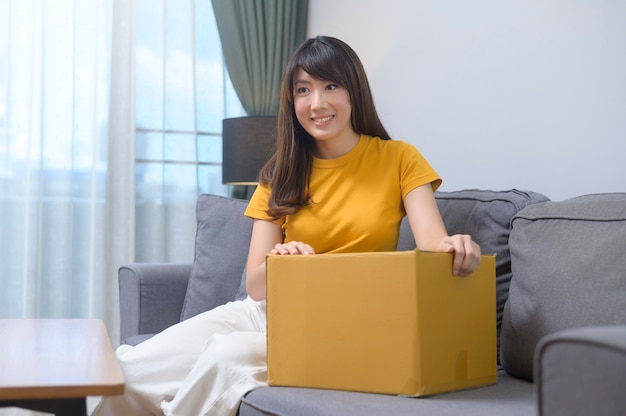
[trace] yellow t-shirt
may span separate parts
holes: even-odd
[[[405,214],[403,199],[410,191],[429,182],[436,191],[442,180],[415,147],[407,142],[392,140],[383,140],[362,134],[359,141],[349,153],[333,159],[314,159],[310,181],[311,203],[296,213],[276,220],[283,227],[284,241],[302,241],[312,246],[316,253],[388,251],[396,251],[401,221]],[[260,184],[255,191],[245,212],[246,216],[255,219],[272,220],[267,212],[270,189]]]

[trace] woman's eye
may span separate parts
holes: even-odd
[[[307,93],[308,89],[304,87],[301,87],[296,89],[296,93],[301,94]]]
[[[333,84],[329,84],[326,88],[328,89],[326,90],[333,90],[339,88],[337,85]]]

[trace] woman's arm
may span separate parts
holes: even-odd
[[[255,300],[261,300],[266,298],[266,279],[265,264],[266,256],[276,244],[282,243],[282,230],[280,224],[264,220],[254,220],[247,263],[246,282],[246,289],[250,297]]]
[[[266,298],[266,257],[267,253],[284,255],[295,254],[313,254],[314,250],[307,244],[293,241],[288,243],[283,243],[282,238],[282,229],[280,224],[264,220],[254,220],[247,264],[246,283],[246,290],[251,298],[258,301]]]
[[[425,251],[454,253],[453,273],[458,276],[467,276],[475,270],[480,263],[481,248],[473,241],[469,235],[460,235],[448,236],[446,229],[437,206],[431,184],[426,184],[409,192],[404,199],[404,204],[417,248]]]

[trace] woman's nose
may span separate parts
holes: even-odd
[[[314,91],[312,95],[312,99],[311,106],[313,108],[323,108],[326,104],[326,96],[324,91]]]

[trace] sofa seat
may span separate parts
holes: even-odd
[[[500,370],[498,374],[498,382],[494,385],[449,393],[417,398],[403,397],[387,395],[303,388],[281,387],[266,387],[251,391],[243,398],[238,416],[320,416],[344,416],[348,415],[371,416],[409,415],[466,416],[528,416],[537,414],[534,384],[530,382],[513,377]]]

